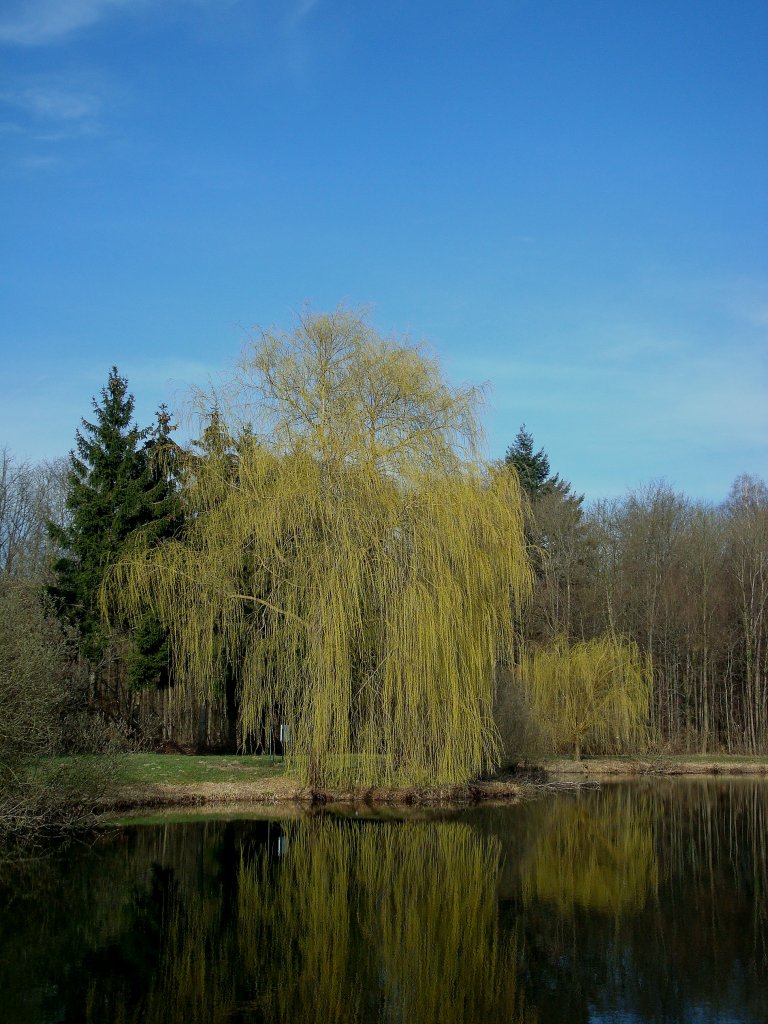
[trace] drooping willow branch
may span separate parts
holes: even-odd
[[[341,311],[329,316],[305,317],[292,337],[264,335],[234,378],[230,423],[190,459],[183,492],[188,512],[184,536],[121,562],[110,578],[111,602],[129,616],[150,604],[170,633],[177,675],[199,694],[206,694],[227,665],[238,676],[244,732],[253,732],[276,707],[291,726],[293,760],[312,784],[463,781],[495,765],[499,749],[492,711],[497,664],[510,658],[514,641],[510,605],[520,605],[531,586],[517,477],[458,455],[475,447],[478,433],[471,389],[452,389],[442,380],[437,364],[419,350],[378,338],[359,316]],[[263,432],[256,433],[245,423],[260,423]]]

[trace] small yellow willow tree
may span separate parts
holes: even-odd
[[[578,761],[584,744],[601,753],[642,749],[646,743],[651,681],[650,660],[642,655],[634,642],[624,641],[610,634],[588,641],[570,644],[565,636],[558,638],[551,644],[528,653],[523,660],[521,668],[523,683],[527,687],[535,714],[555,750],[571,749]]]
[[[425,349],[378,336],[359,312],[339,310],[331,314],[304,314],[290,334],[263,331],[244,354],[227,388],[197,395],[198,409],[217,412],[203,451],[188,457],[183,490],[187,510],[185,536],[122,561],[110,579],[110,592],[120,611],[131,615],[151,604],[170,634],[177,679],[203,697],[227,668],[238,678],[243,732],[254,735],[275,707],[289,726],[291,760],[310,785],[463,782],[497,763],[498,740],[492,714],[497,664],[511,658],[513,641],[510,608],[523,602],[531,583],[523,531],[521,496],[515,474],[495,471],[478,459],[477,389],[450,387]]]

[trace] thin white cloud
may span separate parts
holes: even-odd
[[[101,108],[101,99],[93,93],[73,89],[53,84],[43,85],[41,84],[0,93],[0,102],[16,109],[33,118],[48,121],[80,122],[94,119]]]
[[[116,9],[143,6],[145,0],[17,0],[9,5],[0,19],[0,42],[4,43],[31,46],[41,45],[57,41],[77,31],[91,26]]]
[[[22,171],[30,171],[45,170],[61,167],[63,162],[60,157],[53,155],[36,155],[35,154],[8,159],[7,165]]]
[[[575,463],[594,438],[640,466],[652,464],[671,475],[674,469],[687,480],[694,481],[698,465],[710,465],[716,452],[749,452],[752,468],[764,473],[768,427],[766,340],[757,341],[735,323],[716,340],[696,331],[684,337],[672,331],[623,328],[610,337],[581,338],[567,350],[531,352],[531,347],[481,356],[464,356],[451,361],[453,376],[491,379],[490,409],[497,451],[509,441],[510,423],[528,422],[537,440],[543,425],[550,424],[551,442],[567,453],[574,434],[579,437],[580,452],[571,452]],[[589,482],[587,470],[579,485],[594,494],[609,492],[605,483]],[[688,485],[715,498],[722,483],[709,490],[701,481]]]
[[[54,166],[57,162],[49,153],[50,146],[100,134],[102,130],[100,115],[103,105],[100,87],[94,87],[94,83],[72,82],[59,78],[47,76],[43,78],[28,79],[12,88],[0,90],[0,133],[6,136],[7,143],[2,163],[7,165],[30,169],[36,169]],[[41,145],[47,148],[45,152],[33,151]]]
[[[298,0],[289,14],[287,20],[288,27],[292,29],[297,28],[302,21],[318,6],[320,0]]]
[[[240,0],[10,0],[0,17],[0,44],[27,46],[41,46],[63,41],[79,32],[95,25],[120,10],[132,12],[152,6],[234,6]],[[300,5],[299,18],[303,18],[318,0],[304,0]]]

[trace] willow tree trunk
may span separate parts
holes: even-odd
[[[234,672],[228,667],[225,678],[226,733],[226,753],[238,753],[238,729],[240,709],[240,703],[236,678]]]

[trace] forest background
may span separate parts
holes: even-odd
[[[230,620],[213,618],[207,660],[194,666],[195,653],[147,588],[129,605],[105,597],[105,581],[126,558],[140,564],[191,532],[204,513],[188,497],[205,482],[206,514],[242,491],[256,434],[251,423],[235,418],[223,392],[196,393],[198,439],[180,447],[173,439],[174,426],[164,406],[151,426],[137,427],[128,383],[114,367],[89,420],[83,420],[70,458],[34,464],[19,462],[4,449],[0,482],[0,694],[2,717],[0,755],[7,805],[44,810],[53,790],[37,771],[40,755],[114,749],[275,751],[281,749],[281,727],[299,729],[296,708],[316,690],[293,693],[294,711],[288,714],[287,674],[261,663],[262,678],[272,674],[268,697],[252,705]],[[518,529],[530,587],[518,578],[507,614],[513,637],[492,672],[493,722],[500,746],[461,763],[464,774],[543,752],[607,753],[625,751],[766,753],[768,743],[768,487],[756,476],[740,475],[720,505],[695,501],[658,481],[618,499],[590,503],[556,471],[523,424],[501,463],[486,467],[490,479],[513,481],[497,526],[512,506],[519,519],[504,520],[509,540]],[[416,347],[379,338],[357,312],[305,316],[290,335],[263,335],[254,350],[293,359],[298,341],[320,337],[322,324],[347,333],[339,351],[359,353],[352,335],[365,338],[367,358],[406,359],[420,371],[416,411],[434,399],[457,416],[429,437],[444,442],[445,479],[461,477],[464,462],[454,460],[458,438],[471,435],[474,394],[444,385],[437,365]],[[488,693],[471,689],[453,731],[470,735],[471,701],[485,702]],[[319,752],[339,741],[343,707],[318,739]],[[400,759],[404,765],[426,734],[402,730]],[[436,698],[434,751],[448,705]],[[439,751],[421,762],[422,782],[439,762]],[[626,696],[634,685],[629,726],[622,725]],[[476,734],[481,747],[489,727],[479,715]],[[276,362],[256,366],[262,376],[287,365]],[[329,681],[339,677],[336,662],[328,670]]]

